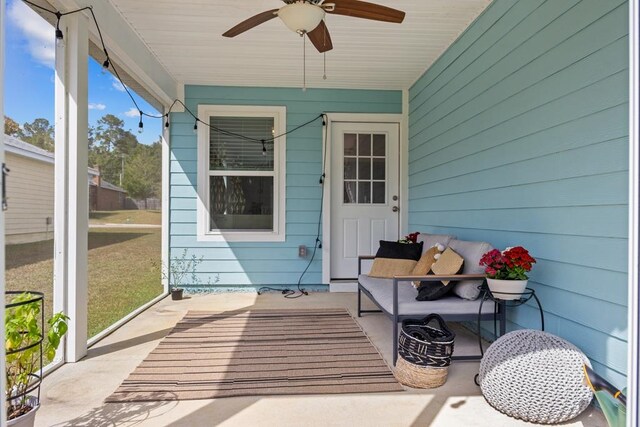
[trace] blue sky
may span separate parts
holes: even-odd
[[[36,118],[43,117],[54,123],[54,79],[55,41],[54,28],[19,0],[6,0],[7,22],[5,33],[5,114],[15,120],[21,125]],[[144,133],[138,134],[139,114],[120,83],[109,73],[103,73],[102,66],[92,59],[89,59],[89,124],[94,125],[99,118],[106,114],[112,114],[124,120],[126,129],[131,130],[142,143],[148,144],[157,140],[162,131],[163,122],[159,119],[144,118]],[[133,94],[142,110],[151,114],[159,114],[154,108],[141,98]]]

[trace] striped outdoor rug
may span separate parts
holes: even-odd
[[[238,396],[386,392],[403,390],[378,352],[348,312],[343,309],[325,309],[321,310],[255,310],[220,313],[190,311],[106,401],[117,402],[201,399]]]

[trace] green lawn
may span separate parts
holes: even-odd
[[[162,292],[159,269],[153,266],[160,261],[161,229],[108,229],[92,228],[89,233],[89,276],[88,337],[93,336]],[[53,270],[53,240],[41,242],[6,246],[6,290],[32,290],[45,292],[45,315],[50,316],[52,309]]]
[[[121,224],[146,224],[161,225],[161,211],[157,210],[120,210],[118,211],[98,211],[90,212],[89,216],[90,220],[90,224],[104,224],[108,223]]]

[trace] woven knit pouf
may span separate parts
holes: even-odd
[[[584,411],[591,401],[593,394],[584,381],[583,364],[590,366],[588,359],[578,348],[565,340],[551,334],[535,330],[518,330],[506,334],[494,342],[487,350],[480,364],[479,382],[482,392],[488,403],[498,410],[510,416],[531,422],[550,424],[563,422],[572,419]]]

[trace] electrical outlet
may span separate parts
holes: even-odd
[[[298,249],[298,256],[303,258],[307,256],[307,247],[304,245],[300,245]]]

